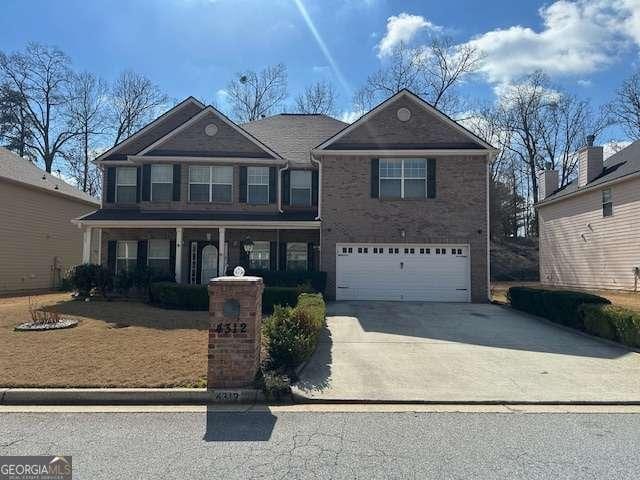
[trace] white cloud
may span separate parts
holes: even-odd
[[[396,46],[402,43],[409,43],[415,36],[418,32],[424,29],[428,29],[436,31],[442,29],[419,15],[414,15],[403,12],[396,16],[390,16],[387,20],[386,33],[378,44],[378,56],[383,57],[390,54]]]
[[[589,87],[592,85],[592,81],[587,79],[579,79],[577,82],[578,85],[582,87]]]
[[[340,120],[347,123],[351,124],[362,116],[364,112],[360,111],[344,111],[340,116]]]
[[[543,28],[538,31],[531,28],[519,25],[490,31],[476,37],[469,42],[485,54],[482,70],[491,82],[506,82],[535,70],[541,70],[550,75],[583,75],[602,69],[615,61],[618,54],[632,42],[640,44],[640,0],[578,0],[574,2],[559,0],[540,9],[539,13],[543,21]]]

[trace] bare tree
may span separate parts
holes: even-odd
[[[30,121],[33,131],[33,142],[29,141],[25,144],[34,150],[43,159],[46,171],[51,172],[53,161],[66,142],[77,134],[69,125],[67,111],[69,100],[69,88],[71,75],[70,60],[63,52],[55,48],[34,43],[30,43],[23,52],[18,52],[8,55],[0,53],[0,73],[10,89],[16,92]]]
[[[640,139],[640,70],[636,70],[630,77],[625,80],[617,91],[614,99],[610,106],[611,111],[616,121],[622,125],[627,135],[633,139]]]
[[[92,159],[98,156],[101,151],[90,149],[88,155],[84,151],[83,141],[79,138],[75,138],[69,142],[61,154],[65,162],[67,176],[73,179],[78,188],[82,188],[86,193],[95,197],[99,197],[102,185],[101,181],[102,177],[101,171],[93,162],[85,163],[87,156]]]
[[[90,153],[95,147],[94,142],[97,137],[105,133],[106,105],[108,89],[104,81],[89,72],[74,74],[72,85],[72,96],[70,104],[70,117],[74,130],[78,131],[79,135],[76,139],[79,144],[79,149],[82,153],[80,174],[78,185],[84,192],[88,192],[90,180],[89,175],[91,157]],[[74,157],[70,166],[72,170],[76,170],[77,157]],[[69,160],[69,154],[64,157]],[[78,150],[77,146],[72,150]]]
[[[110,122],[113,132],[113,145],[117,144],[123,139],[131,135],[154,117],[167,102],[168,98],[159,88],[143,75],[132,71],[124,71],[120,75],[113,86],[110,97]]]
[[[456,45],[448,38],[435,38],[429,44],[412,49],[402,42],[393,49],[384,66],[368,77],[364,86],[355,92],[354,101],[355,108],[364,111],[368,110],[376,103],[406,88],[423,97],[437,108],[449,113],[456,113],[460,99],[455,89],[466,76],[477,71],[481,57],[480,51],[469,45]]]
[[[233,117],[237,122],[247,122],[256,120],[268,115],[287,98],[287,70],[284,64],[269,66],[258,72],[251,70],[238,74],[238,78],[231,80],[227,87],[227,92]]]
[[[28,145],[33,143],[34,137],[32,124],[23,97],[17,92],[6,85],[0,85],[0,139],[8,149],[13,151],[22,157],[28,157],[34,160],[36,159],[36,153]]]
[[[325,114],[330,115],[335,113],[337,94],[335,89],[332,84],[324,81],[319,81],[310,86],[305,88],[304,92],[296,97],[296,108],[298,113],[321,114]]]

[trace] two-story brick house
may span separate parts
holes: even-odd
[[[443,301],[486,301],[488,289],[488,163],[495,149],[407,90],[400,91],[350,125],[324,115],[281,114],[238,126],[215,109],[190,97],[96,159],[104,173],[102,209],[75,220],[85,230],[84,261],[100,262],[116,271],[144,263],[171,271],[179,283],[203,283],[239,263],[251,269],[291,270],[318,269],[328,272],[328,298]]]

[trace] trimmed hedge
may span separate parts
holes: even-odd
[[[596,295],[580,292],[560,290],[550,290],[527,287],[511,287],[507,293],[507,298],[513,308],[546,318],[557,323],[581,330],[585,329],[579,309],[584,304],[610,304],[610,300]]]
[[[259,270],[248,270],[247,275],[261,276],[266,287],[296,287],[310,285],[315,292],[324,293],[326,288],[327,276],[326,272],[314,271],[281,271]]]
[[[169,309],[203,311],[207,311],[209,307],[209,299],[207,285],[201,285],[177,284],[175,282],[157,282],[150,285],[150,302],[162,308]],[[295,306],[302,289],[295,287],[265,287],[263,292],[262,301],[262,309],[264,313],[271,313],[276,305],[287,306]]]
[[[621,307],[610,305],[599,305],[585,304],[580,307],[580,312],[584,323],[585,331],[591,334],[622,343],[632,347],[640,347],[640,313]]]
[[[271,368],[278,370],[290,370],[310,358],[316,348],[321,331],[325,324],[326,307],[321,294],[312,294],[304,293],[299,295],[295,308],[276,306],[273,314],[264,321],[262,332],[266,340]]]

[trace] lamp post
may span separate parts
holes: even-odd
[[[249,254],[253,251],[254,243],[250,237],[246,237],[243,241],[242,243],[244,251],[249,255]]]

